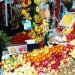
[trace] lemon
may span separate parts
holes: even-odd
[[[40,10],[40,6],[37,6],[36,8],[36,12],[39,13]]]
[[[25,9],[22,9],[21,13],[22,15],[26,15],[26,13],[27,13]]]

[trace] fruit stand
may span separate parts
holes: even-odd
[[[53,27],[53,29],[51,28],[50,21],[51,16],[50,12],[49,5],[50,0],[23,0],[18,2],[21,4],[21,9],[19,14],[19,12],[17,13],[18,10],[16,8],[16,10],[13,21],[14,27],[13,25],[12,31],[16,32],[16,29],[22,25],[23,25],[24,28],[23,31],[13,34],[15,35],[9,36],[5,33],[5,32],[1,30],[0,33],[1,41],[6,45],[6,49],[1,53],[3,53],[2,58],[2,65],[1,67],[2,73],[0,73],[2,75],[75,75],[75,40],[75,13],[69,13],[66,15],[64,15],[62,19],[58,25],[58,27]],[[17,5],[18,0],[15,0],[15,4]],[[20,22],[18,17],[22,18],[21,19]],[[54,16],[52,17],[54,18],[56,17]],[[44,41],[46,41],[46,45],[45,43]],[[59,1],[57,0],[56,0],[57,2]],[[56,15],[59,16],[59,14]],[[20,17],[21,16],[23,17]]]
[[[5,75],[9,74],[10,75],[74,75],[75,71],[75,65],[74,67],[75,62],[74,57],[75,59],[75,50],[74,31],[73,32],[74,28],[72,31],[67,33],[67,31],[65,31],[66,32],[65,36],[67,36],[66,39],[67,37],[67,41],[61,44],[62,43],[56,43],[56,45],[50,46],[45,46],[39,49],[35,49],[32,51],[27,51],[26,48],[27,50],[26,46],[18,49],[22,50],[26,50],[25,51],[23,54],[22,52],[18,53],[14,54],[16,53],[13,53],[15,49],[12,47],[14,46],[8,47],[8,51],[9,57],[7,59],[3,59],[2,62],[3,65],[2,68],[5,74]],[[74,20],[72,21],[73,23],[71,26],[75,25],[74,24]],[[71,16],[70,18],[67,19],[70,19],[71,21]],[[63,24],[66,22],[67,22],[66,20],[65,22],[63,21],[64,23]],[[63,28],[63,33],[64,33],[64,29]],[[25,32],[23,35],[26,35]],[[20,41],[20,37],[19,35],[19,39]],[[15,41],[16,41],[15,37],[14,36]],[[14,42],[16,43],[20,42],[18,41],[18,42]],[[70,16],[72,15],[67,14]],[[68,17],[64,18],[66,19]],[[60,20],[62,21],[64,19]],[[18,39],[18,38],[17,36],[17,41]],[[21,46],[20,44],[19,48]],[[66,27],[65,24],[64,26]],[[19,47],[14,47],[17,48]],[[64,15],[66,16],[68,15]],[[61,25],[61,21],[60,23]],[[22,37],[24,36],[20,36]]]

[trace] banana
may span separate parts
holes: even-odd
[[[34,0],[34,3],[37,4],[37,0]]]
[[[38,5],[43,1],[41,0],[34,0],[34,3]]]
[[[40,7],[38,5],[36,8],[36,12],[39,13],[40,9]]]
[[[37,5],[39,5],[39,0],[37,0]]]

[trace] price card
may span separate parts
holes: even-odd
[[[24,30],[31,30],[32,29],[31,22],[30,20],[26,19],[27,20],[23,20],[22,23],[24,26]]]
[[[27,45],[19,45],[17,46],[13,46],[7,47],[8,50],[10,55],[21,53],[26,53],[27,51]]]

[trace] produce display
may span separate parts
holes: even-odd
[[[5,70],[3,71],[11,71],[11,72],[15,70],[17,68],[21,66],[26,62],[24,61],[23,60],[23,53],[22,55],[20,54],[16,55],[12,55],[12,57],[6,60],[3,60],[2,63],[5,64],[2,68]]]
[[[75,75],[75,67],[74,63],[75,65],[75,60],[73,58],[69,57],[68,59],[68,63],[65,64],[62,62],[61,68],[60,72],[57,73],[57,75]]]
[[[33,68],[35,67],[31,67],[30,64],[26,63],[26,64],[22,66],[24,67],[21,67],[15,70],[16,74],[19,75],[39,75],[38,72]]]
[[[71,32],[71,33],[67,35],[67,41],[69,42],[75,39],[75,31]]]
[[[4,60],[2,61],[3,67],[2,67],[5,73],[5,74],[14,75],[14,74],[21,75],[39,75],[37,71],[35,70],[34,66],[31,66],[31,62],[27,62],[24,58],[25,55],[21,54],[17,54],[19,55],[12,55],[12,57],[8,58],[10,59]]]
[[[58,46],[54,46],[54,47],[49,49],[49,47],[45,47],[40,49],[41,50],[35,50],[27,54],[27,60],[31,59],[30,60],[30,61],[35,62],[40,62],[45,60],[49,58],[51,58],[49,57],[53,54],[51,53],[60,54],[58,53],[62,52],[62,50],[64,46],[60,45],[56,45]]]
[[[35,39],[37,43],[38,42],[43,41],[44,37],[43,37],[45,33],[48,33],[49,29],[49,22],[50,16],[49,5],[48,1],[49,2],[48,0],[34,0],[31,2],[31,0],[26,0],[28,1],[24,0],[22,2],[22,8],[23,6],[21,13],[23,15],[23,19],[26,20],[28,20],[32,22],[31,27],[32,25],[32,29],[31,32],[33,37],[35,34]],[[30,1],[31,3],[30,5],[26,4],[28,2]],[[33,31],[34,33],[34,34],[32,33]]]
[[[56,71],[56,70],[60,70],[61,61],[66,62],[67,62],[67,57],[65,57],[65,50],[67,53],[66,49],[66,47],[64,51],[64,46],[62,45],[58,45],[51,48],[47,47],[46,47],[36,50],[35,50],[31,52],[25,53],[27,54],[22,54],[12,55],[9,59],[5,60],[2,61],[3,67],[2,67],[5,72],[15,72],[17,70],[18,71],[20,67],[24,67],[22,66],[27,65],[25,64],[29,62],[31,64],[30,67],[35,67],[33,68],[37,71],[36,72],[40,73],[40,72],[44,73],[49,72],[53,70]],[[67,54],[68,56],[68,53]]]
[[[4,72],[8,72],[8,73],[12,72],[13,74],[13,72],[18,73],[18,72],[23,75],[26,74],[30,74],[31,73],[33,75],[34,72],[34,75],[41,75],[41,73],[46,73],[51,74],[52,73],[56,73],[56,72],[61,70],[61,62],[65,63],[64,64],[68,62],[68,61],[70,50],[72,50],[73,47],[69,45],[66,46],[66,47],[62,45],[57,45],[55,46],[54,46],[50,48],[47,46],[43,48],[35,50],[31,52],[25,53],[27,54],[22,54],[12,55],[9,59],[5,60],[2,61],[3,66],[2,67],[4,71]],[[28,73],[29,70],[30,73]]]
[[[50,38],[47,38],[52,40],[48,41],[47,39],[47,43],[49,42],[50,44],[49,45],[51,46],[46,45],[45,47],[44,45],[44,41],[46,33],[48,36],[50,29],[50,19],[55,17],[51,17],[50,14],[50,4],[49,6],[50,0],[22,0],[21,3],[22,8],[20,13],[22,17],[22,20],[20,22],[22,23],[22,25],[24,24],[24,28],[26,24],[30,25],[29,24],[31,25],[31,29],[27,30],[25,30],[25,27],[23,32],[18,33],[11,37],[8,37],[6,33],[2,31],[0,31],[0,37],[6,45],[11,43],[15,45],[11,47],[11,46],[6,49],[8,49],[7,54],[10,57],[3,56],[5,57],[2,59],[2,69],[4,73],[4,75],[75,75],[75,65],[74,67],[75,61],[75,30],[73,30],[74,22],[75,24],[74,19],[75,15],[74,13],[70,13],[64,16],[59,24],[61,28],[55,28],[56,32],[54,31],[53,31],[54,33],[53,34],[50,32],[51,33]],[[27,44],[29,43],[29,44],[33,43],[35,41],[36,45],[37,43],[41,46],[40,47],[39,49],[35,49],[30,51],[27,51]],[[62,41],[62,37],[65,36],[65,39],[67,39],[67,41]],[[58,36],[58,39],[60,36],[60,42],[59,39],[55,40],[55,36]],[[58,16],[59,13],[57,13],[58,9],[56,12],[56,16]],[[23,44],[26,44],[22,47],[19,47]],[[54,44],[50,42],[53,40],[54,42]],[[56,41],[58,42],[59,40],[59,43],[55,43]],[[27,42],[28,40],[32,42],[28,42]],[[64,43],[63,45],[60,43]],[[51,35],[53,35],[53,36],[52,38]],[[35,40],[33,42],[32,41],[32,40]],[[26,23],[27,21],[29,23]],[[21,22],[26,22],[24,23]],[[59,2],[58,4],[60,4]],[[56,1],[57,3],[57,0]],[[17,45],[19,46],[16,46]],[[5,58],[6,57],[6,60]]]
[[[18,34],[13,36],[12,39],[12,43],[15,44],[21,44],[25,43],[25,40],[32,39],[28,34],[29,33],[20,33]]]
[[[74,59],[75,57],[75,43],[74,32],[73,30],[67,34],[66,35],[67,39],[66,43],[68,44],[64,45],[66,44],[62,45],[58,44],[59,45],[53,46],[52,47],[46,46],[44,47],[39,49],[35,49],[31,52],[29,52],[22,54],[18,54],[14,55],[14,54],[8,59],[7,60],[3,60],[2,63],[3,64],[2,68],[4,71],[6,73],[10,75],[14,75],[15,74],[20,75],[18,74],[23,75],[64,75],[62,74],[67,75],[67,74],[70,75],[74,75],[74,67],[73,65],[75,61]],[[36,22],[33,23],[34,29],[29,32],[28,33],[24,32],[18,34],[13,37],[12,38],[12,42],[15,44],[20,44],[26,42],[24,41],[30,39],[34,39],[38,38],[36,36],[37,33],[39,35],[46,33],[47,30],[43,29],[42,29],[44,25],[47,25],[48,27],[48,22],[47,24],[46,19],[43,19],[42,24],[45,24],[43,25],[39,25],[41,26],[36,25]],[[41,38],[37,39],[39,41],[40,39],[40,42],[43,38],[42,35]],[[36,34],[35,33],[36,31]],[[70,68],[71,67],[73,68]]]

